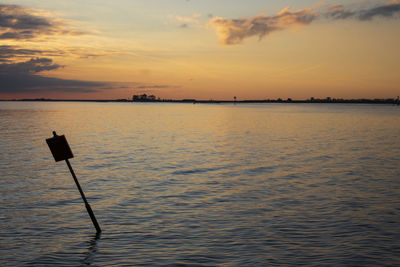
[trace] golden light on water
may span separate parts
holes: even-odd
[[[58,265],[87,263],[104,266],[120,265],[126,263],[138,265],[206,263],[213,266],[220,264],[245,265],[261,265],[265,264],[292,265],[299,262],[315,265],[323,263],[381,263],[389,265],[396,264],[398,239],[394,238],[399,231],[396,209],[399,202],[398,167],[399,147],[397,142],[399,127],[398,107],[391,105],[345,104],[215,104],[44,102],[0,102],[0,166],[3,175],[0,181],[2,210],[0,224],[7,253],[1,256],[5,266],[45,264]],[[45,141],[54,130],[65,135],[74,154],[70,161],[103,231],[101,237],[94,236],[95,231],[65,163],[55,163]]]

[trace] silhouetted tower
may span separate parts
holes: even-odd
[[[235,97],[234,95],[234,103],[236,103],[237,99],[236,95]]]

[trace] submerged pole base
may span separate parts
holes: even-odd
[[[97,233],[101,233],[102,230],[101,229],[91,208],[89,204],[90,203],[85,203],[86,208],[92,221],[92,222],[96,229]]]

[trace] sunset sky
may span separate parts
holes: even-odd
[[[106,0],[20,0],[6,1],[0,0],[0,99],[29,98],[79,99],[109,99],[130,98],[133,94],[146,93],[165,98],[227,99],[262,99],[283,98],[306,99],[310,97],[359,98],[393,98],[400,94],[400,1],[345,0],[320,0],[246,0]]]

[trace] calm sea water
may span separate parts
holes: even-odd
[[[386,105],[290,104],[233,105],[126,103],[82,103],[0,102],[0,266],[205,266],[330,265],[375,266],[400,264],[400,107]],[[98,238],[65,162],[55,163],[45,142],[53,130],[66,135],[75,156],[71,163],[103,230]]]

